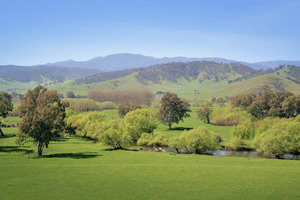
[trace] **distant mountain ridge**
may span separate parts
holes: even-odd
[[[3,80],[11,81],[28,82],[32,81],[40,83],[44,82],[45,80],[46,79],[50,81],[63,81],[67,79],[75,78],[79,78],[95,74],[100,73],[101,71],[97,69],[88,69],[69,67],[47,66],[41,66],[29,67],[21,66],[7,65],[3,65],[5,66],[0,66],[0,78],[5,79]]]
[[[219,63],[223,63],[227,64],[232,63],[241,63],[255,69],[265,69],[277,67],[280,65],[295,65],[300,66],[300,61],[294,60],[296,61],[271,61],[251,63],[247,62],[231,60],[222,58],[212,57],[208,57],[198,58],[194,57],[190,58],[186,57],[169,57],[157,58],[149,56],[146,56],[138,54],[121,53],[119,54],[114,54],[103,57],[96,57],[92,59],[85,61],[79,61],[69,60],[52,63],[48,63],[44,65],[51,66],[64,66],[69,67],[90,68],[94,68],[99,69],[106,72],[120,70],[151,66],[152,65],[169,63],[174,62],[182,62],[205,61],[211,61]]]

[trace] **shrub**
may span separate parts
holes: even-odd
[[[103,110],[110,109],[115,109],[116,108],[116,104],[110,101],[107,101],[102,103],[102,108]]]
[[[143,133],[137,142],[137,143],[139,146],[154,147],[166,147],[168,142],[165,136],[161,133],[152,133],[152,134],[147,133]]]
[[[208,153],[217,149],[218,149],[220,144],[218,139],[213,132],[209,130],[205,127],[199,127],[189,131],[185,131],[177,138],[172,139],[170,143],[169,144],[170,147],[175,148],[177,152],[182,151],[186,153],[192,153],[194,152],[198,154]]]
[[[119,120],[111,120],[102,124],[103,126],[103,134],[99,135],[99,140],[104,144],[111,146],[115,149],[121,149],[131,143],[130,137],[127,135],[125,135],[119,127]]]
[[[127,103],[125,104],[120,104],[118,108],[118,113],[121,118],[125,118],[123,117],[129,112],[137,109],[141,109],[141,106],[139,104],[129,103],[131,104]]]
[[[152,133],[157,124],[157,116],[155,112],[151,110],[147,109],[137,109],[126,114],[126,115],[122,120],[120,126],[122,130],[123,130],[125,134],[129,135],[132,141],[135,142],[139,139],[142,133]]]
[[[246,122],[251,122],[253,118],[251,114],[248,113],[244,110],[240,108],[234,108],[228,107],[228,108],[216,110],[212,112],[210,119],[211,123],[212,123],[219,126],[231,126],[240,124]]]
[[[90,111],[100,111],[101,109],[101,104],[92,100],[88,99],[64,99],[63,102],[69,104],[69,108],[77,112]]]
[[[266,125],[264,128],[265,132],[261,132],[255,137],[254,142],[257,151],[262,153],[266,156],[271,157],[275,157],[279,158],[282,155],[286,153],[300,154],[300,124],[297,117],[296,119],[291,119],[287,121],[280,122],[268,128]]]

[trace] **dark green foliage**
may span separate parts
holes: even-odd
[[[47,148],[50,141],[59,138],[61,133],[64,129],[65,107],[62,103],[56,91],[47,91],[47,88],[41,86],[37,86],[34,90],[29,90],[26,96],[22,100],[20,107],[20,117],[22,117],[22,121],[20,122],[17,143],[20,144],[27,138],[31,137],[38,142],[38,155],[41,156],[45,145]]]
[[[6,118],[9,113],[9,112],[13,110],[12,97],[13,96],[5,92],[1,92],[0,95],[0,117]],[[4,136],[4,134],[1,128],[0,127],[0,132],[1,136]],[[0,126],[2,123],[3,122],[0,122]]]
[[[75,98],[76,97],[73,91],[68,91],[66,95],[68,99],[69,98]]]
[[[180,62],[175,62],[164,64],[160,64],[148,67],[122,70],[112,72],[108,72],[99,74],[76,80],[76,84],[87,84],[97,82],[102,82],[106,81],[120,78],[137,72],[136,78],[140,83],[145,84],[149,81],[153,83],[161,83],[162,80],[166,80],[172,82],[177,82],[181,78],[188,80],[193,80],[197,78],[200,72],[204,75],[204,80],[215,79],[218,77],[218,80],[228,79],[228,73],[234,73],[247,76],[254,75],[257,71],[247,66],[243,65],[239,63],[223,64],[207,61],[197,61],[193,62],[184,63]]]
[[[84,78],[78,79],[76,81],[77,84],[88,84],[98,82],[102,82],[115,79],[121,78],[123,77],[142,70],[145,68],[134,68],[136,69],[131,69],[121,70],[110,72],[105,72],[90,76]]]
[[[181,99],[174,93],[167,93],[162,97],[161,102],[161,106],[159,110],[158,115],[160,119],[161,122],[169,127],[169,130],[173,129],[171,127],[173,123],[179,123],[179,121],[183,121],[183,118],[190,117],[190,114],[187,113],[192,111],[188,108],[190,108],[190,104],[185,100]]]
[[[218,97],[216,100],[216,103],[219,104],[220,107],[223,107],[225,102],[225,101],[222,97]]]
[[[171,63],[156,65],[145,69],[138,72],[136,76],[138,80],[144,81],[150,81],[154,83],[161,83],[161,80],[166,80],[177,83],[178,79],[183,78],[187,80],[193,80],[197,78],[200,72],[204,74],[204,79],[207,80],[214,78],[214,79],[219,80],[227,79],[227,73],[232,73],[234,72],[238,74],[253,74],[257,71],[247,66],[238,63],[224,64],[206,61],[199,62],[179,63]]]
[[[129,112],[137,109],[141,109],[141,106],[138,104],[131,103],[127,103],[125,104],[120,104],[118,108],[118,113],[121,118],[125,118],[123,117]]]
[[[206,106],[202,108],[199,108],[196,112],[198,116],[198,117],[200,120],[204,120],[208,123],[210,123],[210,115],[212,112],[212,108],[208,106]]]
[[[288,118],[297,116],[300,112],[300,97],[293,94],[289,92],[285,91],[272,92],[269,86],[265,85],[257,95],[253,93],[244,95],[239,95],[235,96],[231,102],[231,105],[235,107],[240,107],[246,110],[254,116],[258,118],[262,118],[270,116],[273,117],[284,117]]]

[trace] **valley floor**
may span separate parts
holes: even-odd
[[[33,142],[29,142],[22,146],[16,146],[15,141],[16,128],[3,129],[8,137],[0,139],[0,192],[2,200],[9,199],[257,199],[300,199],[300,162],[296,160],[256,159],[232,157],[223,157],[192,155],[181,155],[170,153],[124,150],[111,151],[105,147],[85,139],[73,137],[68,137],[58,141],[51,142],[48,149],[45,149],[43,157],[37,159],[37,149]]]

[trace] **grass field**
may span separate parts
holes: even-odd
[[[1,199],[125,199],[257,199],[300,199],[300,162],[291,160],[255,159],[232,157],[220,157],[193,155],[179,155],[167,153],[128,150],[109,151],[103,146],[98,145],[92,141],[80,138],[70,137],[50,143],[49,148],[45,150],[43,157],[37,159],[37,149],[32,141],[20,147],[15,145],[16,128],[2,130],[11,137],[0,138],[0,187]]]

